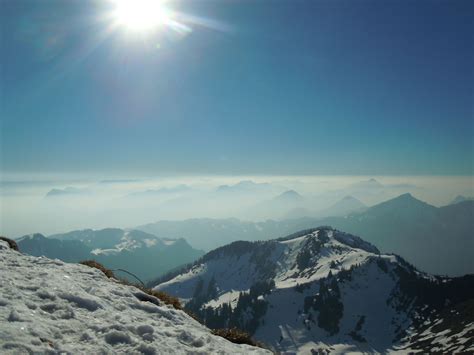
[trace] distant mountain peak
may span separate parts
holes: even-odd
[[[405,193],[394,198],[370,207],[369,211],[375,213],[379,214],[394,213],[402,213],[406,215],[409,215],[415,211],[413,210],[422,211],[429,213],[434,212],[437,208],[427,203],[416,198],[410,193]]]
[[[27,235],[26,235],[22,237],[17,239],[18,242],[28,240],[42,240],[47,239],[43,234],[39,233],[35,233]]]
[[[252,193],[260,191],[263,192],[267,192],[271,191],[274,187],[270,183],[262,182],[255,182],[251,180],[243,180],[234,184],[228,185],[221,185],[217,187],[216,191],[222,193],[222,192],[229,193]]]
[[[288,190],[282,193],[282,195],[293,195],[302,196],[294,190],[290,189],[292,190]]]
[[[457,204],[462,202],[467,201],[474,200],[474,197],[468,197],[461,195],[457,195],[450,204],[451,205]]]
[[[17,240],[19,249],[24,253],[36,256],[44,256],[58,259],[68,262],[77,262],[83,260],[93,259],[111,268],[121,267],[137,275],[143,279],[150,279],[158,276],[162,273],[180,265],[193,261],[203,255],[202,251],[192,248],[185,239],[163,238],[141,231],[133,229],[126,230],[117,228],[106,228],[98,230],[89,229],[72,231],[67,233],[53,235],[46,237],[41,234],[34,234],[25,236]]]
[[[395,198],[397,199],[414,200],[418,200],[410,193],[406,193],[402,194]]]
[[[383,186],[379,181],[374,178],[372,178],[367,181],[367,182],[373,185],[379,186]]]
[[[287,190],[276,197],[276,199],[282,199],[299,200],[304,199],[302,198],[304,197],[294,190]]]
[[[344,203],[345,204],[350,203],[354,205],[357,205],[361,207],[366,207],[366,205],[358,199],[355,197],[351,195],[347,195],[344,197],[335,204],[340,204]]]
[[[56,188],[51,189],[46,195],[45,197],[55,197],[71,195],[78,195],[85,192],[85,189],[82,189],[74,187],[65,187],[64,189]]]
[[[352,188],[363,189],[380,189],[384,187],[384,185],[382,184],[374,178],[370,178],[369,180],[365,180],[357,182],[351,185]]]
[[[405,193],[387,201],[381,203],[397,203],[401,202],[418,203],[427,204],[427,203],[416,198],[410,193]]]
[[[323,211],[323,214],[329,216],[338,216],[345,215],[356,212],[360,212],[366,209],[367,207],[366,205],[356,198],[350,195],[347,195],[328,208]]]

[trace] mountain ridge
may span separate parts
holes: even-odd
[[[178,272],[161,279],[156,288],[177,296],[210,327],[233,326],[245,329],[277,351],[286,352],[334,351],[339,352],[355,351],[376,352],[398,351],[410,349],[422,324],[444,323],[444,319],[438,318],[448,301],[455,306],[474,298],[474,275],[458,278],[446,278],[430,275],[419,271],[401,257],[391,254],[380,254],[377,248],[360,238],[328,227],[319,227],[298,232],[286,237],[267,241],[248,242],[238,241],[211,251],[194,263]],[[422,345],[424,351],[432,351],[443,344],[443,335],[430,328],[431,343]],[[464,333],[450,329],[454,335],[449,339],[453,344],[440,349],[463,350]],[[474,334],[474,319],[466,326]],[[463,336],[463,340],[455,340],[456,334]]]
[[[69,262],[77,262],[89,259],[93,259],[112,269],[124,269],[137,275],[144,280],[152,279],[180,265],[190,262],[203,255],[202,251],[194,249],[182,238],[171,239],[167,238],[159,238],[151,234],[136,230],[125,230],[117,228],[107,228],[99,230],[87,229],[52,235],[48,238],[40,234],[28,235],[17,240],[21,251],[35,256],[47,256]]]
[[[474,247],[474,227],[472,223],[474,219],[474,201],[467,201],[449,206],[435,207],[417,199],[411,195],[400,195],[400,196],[360,211],[343,216],[323,217],[325,218],[305,217],[277,220],[268,220],[257,222],[243,221],[236,219],[192,219],[180,221],[163,221],[137,227],[139,229],[158,235],[167,235],[171,237],[185,237],[192,246],[209,251],[214,248],[238,240],[266,240],[285,236],[296,230],[312,228],[316,225],[329,225],[352,234],[361,235],[368,241],[376,245],[383,252],[394,252],[401,255],[422,270],[432,273],[458,276],[468,273],[474,273],[474,261],[470,252]],[[446,260],[440,264],[439,260]]]

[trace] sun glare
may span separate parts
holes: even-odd
[[[114,6],[115,6],[113,15],[115,20],[119,25],[123,26],[132,31],[143,32],[154,30],[161,26],[166,25],[170,20],[171,16],[171,12],[165,5],[163,0],[114,0]]]

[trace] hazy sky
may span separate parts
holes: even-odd
[[[57,172],[92,172],[304,174],[436,174],[469,175],[473,174],[474,24],[474,1],[339,1],[283,1],[218,0],[212,1],[169,1],[169,7],[184,15],[177,19],[190,28],[180,34],[169,27],[148,36],[131,35],[122,29],[111,30],[107,19],[111,1],[46,1],[1,0],[0,4],[1,42],[1,171],[6,172],[50,171]]]

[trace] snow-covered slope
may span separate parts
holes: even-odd
[[[150,296],[131,286],[126,286],[107,278],[98,270],[76,264],[68,264],[61,261],[24,255],[10,249],[6,242],[0,241],[0,354],[47,353],[88,354],[111,353],[144,354],[231,354],[265,354],[269,351],[245,345],[237,345],[211,334],[209,329],[200,324],[185,313],[168,307],[155,298]]]
[[[474,298],[474,277],[452,279],[435,277],[418,271],[398,256],[379,253],[376,247],[355,236],[329,228],[324,227],[296,233],[285,238],[263,242],[236,242],[208,253],[191,267],[178,274],[164,278],[156,288],[170,293],[181,298],[189,309],[193,311],[211,327],[237,326],[250,332],[258,339],[272,346],[276,351],[310,353],[313,349],[337,352],[359,351],[370,352],[407,351],[417,340],[424,351],[448,349],[448,345],[457,350],[474,350],[474,344],[467,341],[474,331],[474,319],[464,319],[462,328],[455,324],[440,335],[432,328],[423,330],[431,334],[433,343],[419,341],[420,327],[442,321],[440,315],[446,304],[456,305]],[[439,349],[433,344],[442,344]],[[439,335],[441,340],[436,343]]]

